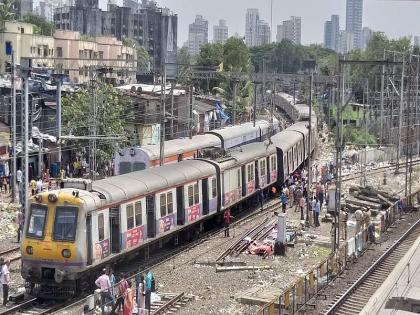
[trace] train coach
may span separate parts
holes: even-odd
[[[212,130],[201,135],[196,135],[191,138],[184,138],[165,141],[164,164],[174,163],[185,160],[200,157],[203,149],[216,147],[227,150],[238,146],[256,142],[264,141],[268,137],[279,132],[278,122],[275,118],[273,124],[266,120],[257,120],[255,127],[251,121],[240,125],[224,127],[226,128]],[[155,145],[147,145],[140,147],[126,148],[119,151],[115,156],[115,164],[114,169],[115,175],[120,175],[135,171],[146,169],[152,167],[156,167],[160,165],[160,147],[158,143]]]
[[[141,251],[146,258],[163,243],[173,239],[176,244],[180,238],[187,237],[192,229],[201,229],[206,222],[215,223],[225,209],[235,207],[255,197],[259,189],[265,190],[274,185],[282,185],[287,177],[302,165],[313,148],[308,146],[308,122],[300,122],[263,142],[242,145],[231,150],[226,155],[215,160],[200,158],[112,177],[94,182],[90,187],[80,187],[80,183],[69,182],[67,188],[41,193],[31,198],[30,210],[26,218],[22,246],[22,275],[29,293],[38,297],[66,298],[89,289],[99,271],[106,265],[113,265]]]

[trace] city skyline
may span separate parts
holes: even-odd
[[[227,21],[230,35],[237,33],[244,37],[246,9],[255,7],[259,9],[260,18],[270,23],[270,0],[257,2],[249,0],[240,1],[240,5],[236,4],[237,0],[229,2],[218,0],[214,0],[210,2],[202,1],[174,0],[158,0],[158,5],[168,7],[179,16],[179,33],[178,42],[180,46],[188,39],[188,26],[197,14],[204,14],[209,22],[209,38],[213,39],[213,26],[218,24],[219,18]],[[316,4],[310,0],[298,0],[286,4],[273,0],[273,20],[272,41],[275,41],[277,26],[293,15],[302,16],[302,44],[317,43],[323,45],[324,27],[324,22],[334,14],[340,15],[340,29],[345,29],[346,18],[346,0],[320,0]],[[405,2],[393,1],[365,0],[363,11],[363,25],[375,30],[385,32],[387,36],[393,38],[412,35],[420,35],[420,21],[417,17],[420,13],[420,2]],[[404,17],[396,23],[389,24],[389,20],[399,20],[395,16],[395,12]]]

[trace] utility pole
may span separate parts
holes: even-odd
[[[380,138],[379,136],[380,145],[382,145],[383,139],[383,126],[384,112],[383,114],[384,108],[384,90],[385,72],[385,65],[382,66],[381,85],[380,106]],[[386,57],[385,54],[385,49],[384,51],[384,61]]]
[[[164,165],[164,147],[166,127],[165,121],[166,119],[166,103],[166,66],[164,62],[162,66],[161,83],[161,99],[160,97],[161,105],[161,119],[160,146],[160,166]]]
[[[233,88],[233,120],[232,125],[235,125],[236,123],[236,109],[237,93],[237,83],[235,80]]]
[[[96,181],[96,155],[97,127],[96,123],[97,109],[97,101],[96,92],[95,77],[94,70],[95,69],[91,68],[91,90],[92,96],[91,94],[92,100],[92,116],[93,120],[91,126],[91,136],[92,136],[91,140],[90,168],[92,181]]]
[[[21,69],[23,82],[24,100],[23,119],[22,123],[23,155],[23,169],[22,190],[21,194],[22,194],[21,200],[23,204],[25,211],[25,216],[27,219],[29,212],[29,204],[28,200],[29,196],[28,192],[29,176],[28,158],[29,152],[29,95],[29,80],[31,68],[31,61],[28,59],[26,64],[23,64]]]
[[[56,97],[57,97],[56,104],[56,114],[57,132],[58,138],[57,136],[58,154],[58,159],[59,165],[61,168],[62,159],[61,140],[62,126],[61,117],[62,105],[61,101],[62,83],[62,76],[58,74],[57,78],[57,82]]]
[[[405,57],[403,54],[403,61],[401,78],[401,82],[400,103],[399,120],[398,135],[397,156],[397,164],[396,171],[394,172],[398,173],[400,169],[400,153],[401,149],[402,133],[402,121],[404,102],[404,89],[405,61]]]
[[[272,83],[273,85],[272,93],[271,106],[271,115],[270,119],[271,125],[273,128],[274,120],[274,114],[275,104],[274,106],[276,91],[275,79],[274,78]]]
[[[258,84],[254,83],[254,96],[253,113],[253,127],[257,126],[256,125],[256,115],[257,105],[256,107],[257,103],[257,85]]]
[[[12,110],[12,118],[11,116],[12,124],[12,173],[11,171],[12,177],[12,202],[16,202],[16,186],[17,182],[16,180],[17,168],[16,143],[17,145],[16,136],[17,129],[16,126],[16,94],[15,77],[16,73],[14,57],[14,52],[12,49],[11,60],[11,67],[12,67],[11,71],[12,73],[11,82],[12,100],[11,98]]]
[[[308,148],[308,170],[307,197],[306,204],[307,202],[306,209],[306,219],[305,224],[306,226],[310,226],[310,212],[312,192],[312,161],[311,157],[312,137],[312,90],[313,78],[313,74],[312,72],[309,78],[309,125]]]
[[[170,134],[172,140],[174,136],[174,94],[175,82],[172,81],[171,84],[171,115],[170,130]]]
[[[189,134],[189,138],[192,139],[193,130],[193,92],[194,88],[193,85],[190,85],[189,103],[189,117],[188,124]]]

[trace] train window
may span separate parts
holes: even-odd
[[[77,221],[77,217],[78,207],[68,207],[56,206],[53,236],[53,240],[60,241],[74,241],[75,239]]]
[[[135,212],[136,226],[141,226],[142,224],[142,205],[141,201],[139,201],[135,203]]]
[[[100,241],[104,240],[105,236],[104,225],[104,214],[99,214],[98,217],[98,235],[99,241]]]
[[[45,206],[40,205],[36,204],[31,205],[31,206],[29,222],[26,235],[27,235],[27,237],[39,238],[43,238],[44,236],[44,231],[48,208]]]
[[[249,183],[251,181],[254,180],[254,164],[250,164],[248,165],[247,166],[247,170],[248,176],[247,174],[248,180]]]
[[[212,188],[211,187],[212,191],[211,195],[213,199],[214,198],[217,196],[217,181],[216,177],[213,177],[211,182]]]
[[[172,192],[168,192],[167,195],[167,212],[168,214],[172,214],[173,212],[173,196]]]
[[[266,176],[266,161],[264,160],[260,160],[259,163],[260,177]]]
[[[133,229],[135,225],[134,218],[134,213],[133,204],[129,204],[126,206],[127,222],[127,230],[129,230]]]
[[[193,186],[191,185],[189,186],[188,187],[188,202],[190,208],[194,203],[194,193]]]
[[[199,204],[199,190],[198,183],[195,183],[194,186],[194,204]]]
[[[166,215],[166,194],[164,193],[163,192],[160,196],[160,207],[161,217],[165,217]]]
[[[274,155],[272,156],[271,157],[271,168],[272,170],[276,170],[277,169],[276,156]]]

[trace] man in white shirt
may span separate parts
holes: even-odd
[[[16,175],[16,180],[18,185],[21,183],[22,179],[22,171],[19,169],[18,168]]]
[[[36,193],[41,193],[43,190],[43,183],[41,178],[39,178],[36,183]]]
[[[1,273],[0,278],[0,283],[2,284],[3,296],[3,304],[5,307],[8,301],[8,296],[10,279],[9,266],[10,262],[7,260],[3,260],[3,258],[0,258]]]

